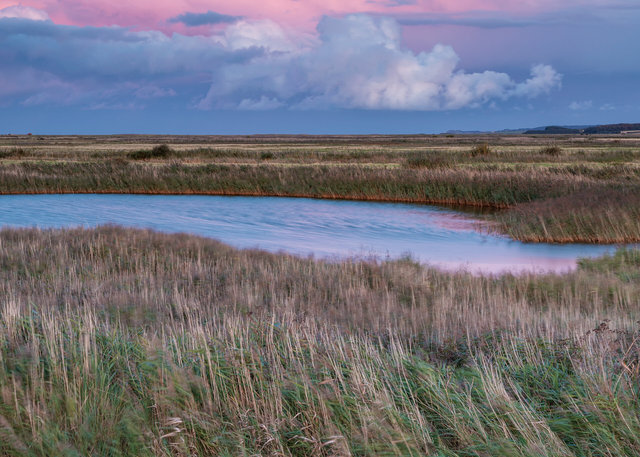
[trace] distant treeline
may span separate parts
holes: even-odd
[[[523,133],[528,134],[619,134],[626,131],[640,131],[640,123],[630,124],[632,123],[621,123],[619,124],[613,124],[593,126],[583,129],[577,129],[558,126],[549,126],[542,130],[529,130]]]

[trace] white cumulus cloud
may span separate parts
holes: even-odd
[[[561,86],[562,76],[552,67],[548,65],[539,64],[532,67],[531,73],[531,77],[522,83],[516,85],[515,92],[514,90],[515,95],[524,96],[531,98],[534,98],[548,93],[552,90]]]
[[[263,105],[266,99],[274,106],[288,106],[294,108],[339,108],[413,110],[439,110],[478,106],[496,100],[504,100],[514,97],[535,98],[560,87],[562,76],[548,64],[532,66],[530,79],[520,82],[515,82],[509,74],[492,71],[468,73],[458,69],[459,58],[451,46],[437,45],[429,52],[414,53],[402,46],[400,28],[396,20],[365,15],[350,15],[342,18],[324,17],[318,25],[318,38],[314,41],[301,41],[290,36],[275,23],[266,21],[258,23],[240,22],[230,27],[225,37],[226,45],[234,49],[258,46],[268,51],[250,60],[237,64],[230,64],[216,70],[210,91],[200,104],[201,108],[248,106],[252,104]]]
[[[461,69],[459,57],[451,46],[439,44],[428,51],[416,53],[403,46],[400,26],[394,19],[364,15],[325,17],[319,22],[316,34],[311,35],[287,29],[270,20],[251,21],[239,19],[217,34],[210,36],[167,35],[158,31],[138,31],[117,27],[83,27],[59,25],[49,20],[45,12],[21,5],[0,10],[0,18],[20,18],[24,20],[0,19],[0,97],[28,104],[76,104],[88,106],[121,105],[135,99],[149,101],[171,97],[175,103],[209,109],[270,110],[275,109],[351,109],[436,111],[489,105],[517,97],[528,99],[544,95],[561,86],[562,76],[549,65],[533,65],[530,78],[519,82],[506,73],[493,71],[467,72]]]

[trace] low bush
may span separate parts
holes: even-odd
[[[562,149],[559,146],[555,145],[550,145],[541,149],[540,153],[544,155],[554,156],[558,156],[562,153]]]
[[[489,155],[492,151],[489,145],[485,143],[486,144],[482,144],[474,146],[471,151],[471,156],[473,157],[484,156]]]
[[[172,148],[165,144],[164,144],[153,147],[151,150],[143,150],[135,151],[129,154],[128,157],[135,160],[143,160],[155,158],[165,158],[171,156],[175,154],[175,152]]]

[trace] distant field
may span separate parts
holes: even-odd
[[[622,243],[640,241],[640,136],[628,135],[599,136],[527,135],[425,135],[421,136],[260,136],[238,137],[178,136],[129,136],[85,137],[0,136],[0,193],[136,193],[289,196],[483,206],[502,210],[490,216],[496,230],[525,241]]]

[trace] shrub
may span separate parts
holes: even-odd
[[[488,144],[484,143],[484,144],[477,145],[473,147],[471,151],[471,155],[472,157],[483,156],[489,155],[492,151]]]
[[[162,144],[154,147],[150,150],[143,150],[135,151],[129,154],[129,158],[136,160],[144,160],[154,158],[165,158],[175,154],[175,151],[166,144]]]
[[[270,160],[275,158],[275,157],[274,153],[270,152],[264,152],[260,155],[260,159],[263,160]]]
[[[559,146],[555,145],[550,145],[541,149],[540,153],[545,155],[554,156],[559,156],[562,152],[562,150]]]

